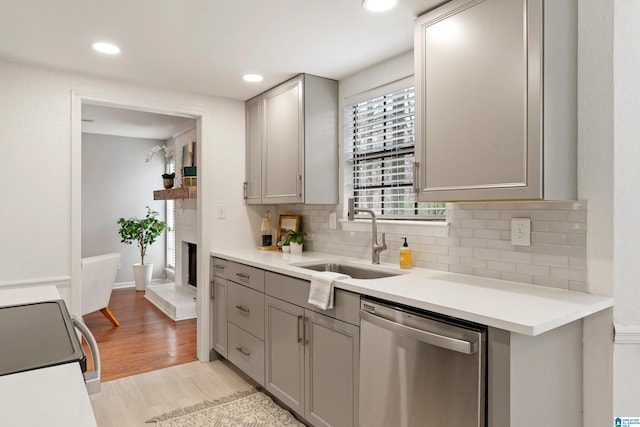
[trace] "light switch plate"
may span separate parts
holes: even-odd
[[[217,219],[225,219],[226,213],[225,205],[220,204],[216,206],[216,215]]]
[[[530,218],[511,218],[511,241],[512,245],[517,246],[531,246],[531,222]]]

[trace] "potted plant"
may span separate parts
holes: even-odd
[[[278,243],[277,244],[281,249],[284,253],[286,253],[290,252],[290,237],[287,233],[287,235],[282,235]]]
[[[164,188],[167,189],[173,188],[174,184],[175,174],[176,173],[169,170],[171,162],[175,156],[175,150],[164,145],[157,145],[152,148],[148,151],[147,156],[145,162],[149,162],[151,160],[155,153],[161,150],[164,151],[165,165],[165,173],[162,174]]]
[[[167,189],[173,188],[174,185],[175,173],[165,173],[163,174],[162,175],[164,188]]]
[[[290,230],[288,234],[289,236],[290,252],[293,254],[301,254],[303,249],[303,244],[306,233],[302,231],[298,231]]]
[[[166,222],[157,219],[158,211],[153,211],[147,206],[147,212],[144,218],[133,217],[128,219],[120,218],[117,222],[120,226],[119,233],[122,243],[129,244],[136,243],[140,251],[141,261],[139,264],[133,264],[134,278],[137,291],[144,291],[151,280],[153,264],[144,262],[147,246],[153,244],[163,231],[170,230]]]

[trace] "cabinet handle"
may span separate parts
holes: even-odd
[[[223,265],[218,264],[214,264],[214,268],[218,269],[219,270],[224,270],[225,268],[225,266]]]
[[[210,281],[210,298],[211,300],[215,300],[215,283],[212,279],[212,281]]]
[[[301,199],[302,195],[302,177],[301,175],[297,175],[297,179],[296,186],[298,194],[298,195]]]
[[[236,273],[236,277],[237,276],[243,279],[248,280],[249,280],[250,276],[248,274],[240,273]]]
[[[245,202],[248,198],[248,182],[244,181],[246,182],[243,182],[243,200],[245,200]]]
[[[236,350],[246,357],[248,357],[252,354],[251,353],[245,350],[241,347],[236,347]]]
[[[309,329],[309,321],[308,317],[305,317],[304,320],[305,324],[304,333],[304,339],[305,345],[308,345],[309,343],[310,330]]]
[[[303,338],[302,333],[303,325],[303,316],[301,315],[297,317],[298,322],[297,325],[297,342],[300,343],[302,342]]]
[[[419,192],[419,162],[413,162],[413,192],[416,194],[420,193]]]
[[[245,307],[240,305],[236,305],[235,308],[242,312],[249,315],[250,311],[249,309]]]

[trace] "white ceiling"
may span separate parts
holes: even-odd
[[[180,132],[194,128],[196,123],[195,119],[118,108],[82,103],[82,133],[89,133],[130,137],[166,140]]]
[[[244,100],[248,99],[301,72],[339,80],[413,48],[413,19],[447,0],[401,0],[392,11],[380,14],[365,11],[358,0],[56,0],[0,0],[0,58],[4,59],[134,83]],[[163,140],[179,118],[147,113],[125,116],[112,109],[91,106],[92,114],[83,106],[83,118],[95,120],[82,126],[88,132],[154,138],[160,133]],[[106,41],[118,44],[122,52],[116,56],[108,56],[92,51],[91,44],[96,41]],[[266,78],[260,83],[246,83],[240,77],[246,73],[260,73]]]

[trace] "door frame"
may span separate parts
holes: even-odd
[[[77,90],[71,90],[71,122],[70,169],[71,173],[70,186],[70,264],[71,279],[70,290],[70,312],[81,319],[81,274],[82,186],[82,118],[81,114],[83,102],[119,108],[191,118],[196,120],[196,137],[198,142],[197,163],[201,166],[203,159],[210,158],[207,131],[209,127],[209,119],[206,111],[194,108],[177,107],[169,102],[155,101],[150,104],[148,99],[133,96],[125,99],[114,96],[99,97],[83,93]],[[197,281],[203,285],[197,287],[196,309],[197,313],[197,358],[202,361],[209,361],[211,344],[210,297],[210,287],[205,285],[209,282],[210,221],[205,221],[204,212],[210,212],[212,203],[208,183],[211,177],[207,167],[199,168],[198,173],[196,225],[197,229],[198,261]]]

